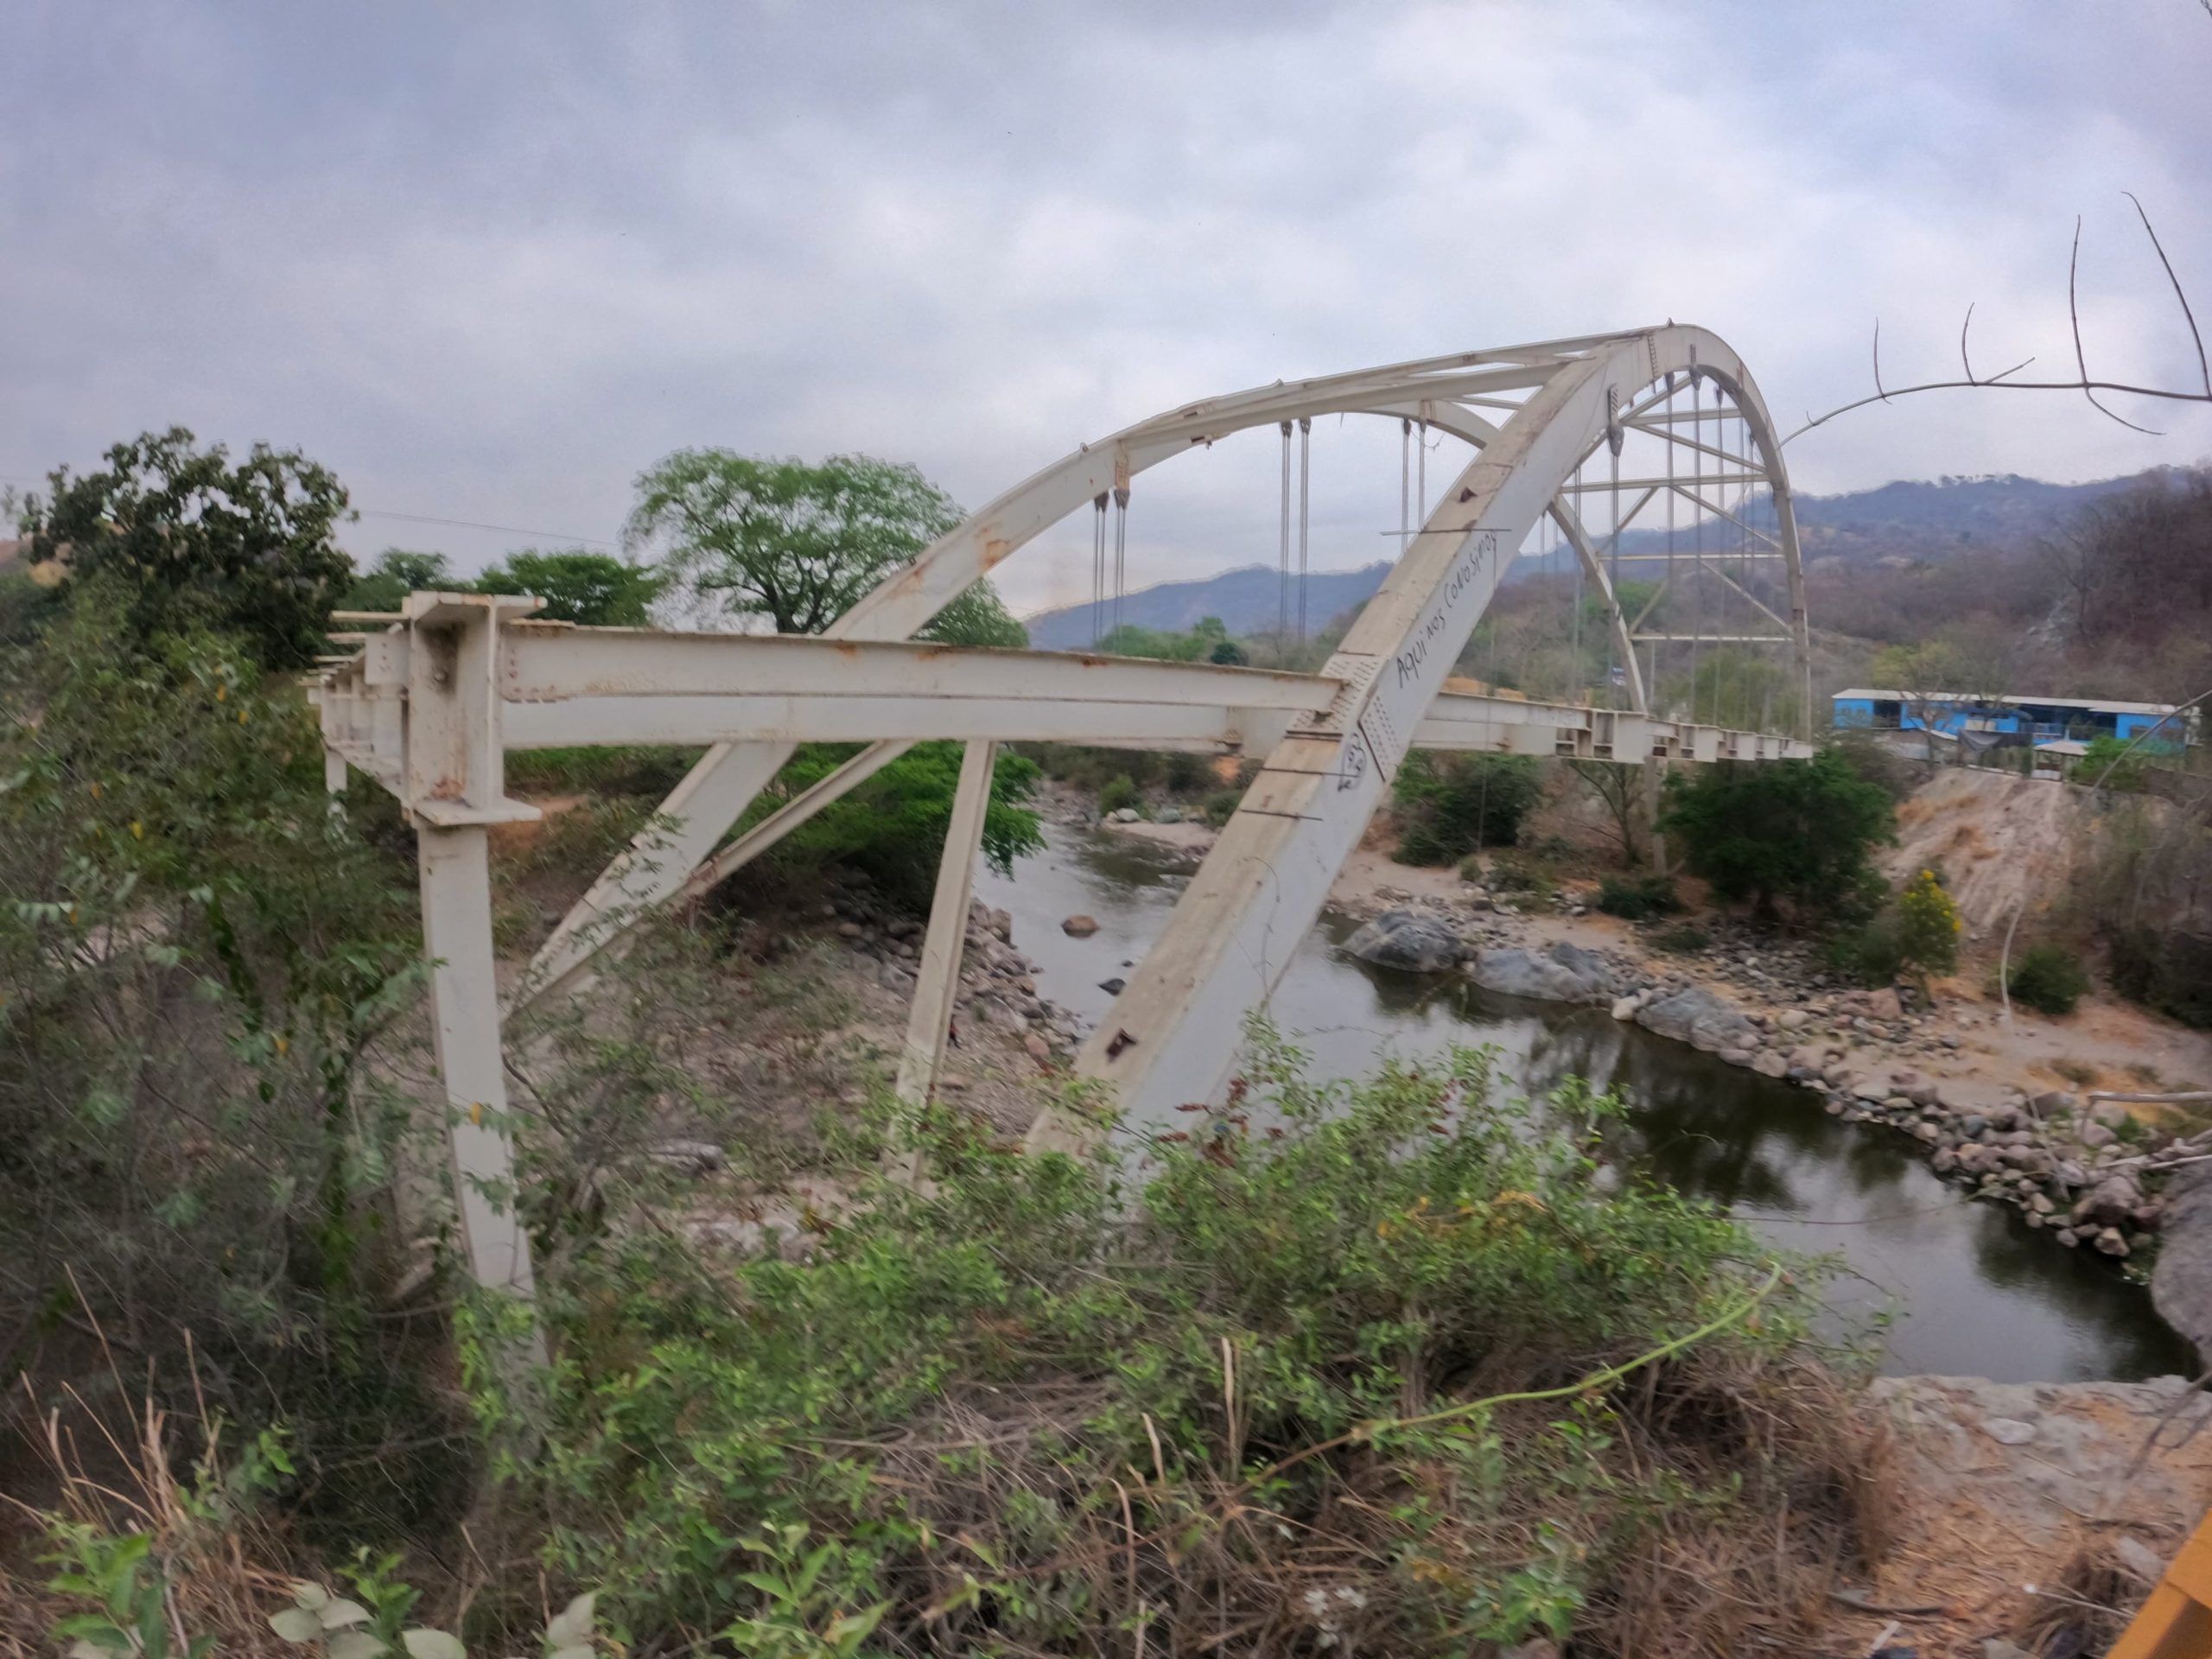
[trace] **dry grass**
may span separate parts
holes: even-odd
[[[249,1514],[224,1514],[219,1501],[220,1424],[202,1421],[194,1436],[204,1447],[188,1478],[180,1477],[172,1459],[180,1438],[166,1414],[148,1399],[128,1421],[112,1425],[71,1389],[68,1411],[50,1410],[41,1418],[41,1452],[60,1496],[52,1511],[39,1511],[9,1497],[32,1538],[54,1522],[87,1524],[115,1536],[144,1533],[151,1540],[151,1559],[162,1564],[170,1587],[166,1599],[171,1628],[188,1637],[213,1636],[225,1659],[297,1659],[296,1653],[268,1628],[265,1612],[288,1604],[294,1574],[267,1565],[287,1554],[275,1532]],[[0,1562],[0,1659],[42,1659],[56,1651],[51,1632],[69,1614],[94,1611],[83,1597],[53,1590],[34,1550],[25,1548],[16,1560]]]
[[[2098,1066],[2073,1058],[2058,1058],[2047,1062],[2047,1068],[2052,1074],[2077,1088],[2086,1089],[2094,1087],[2101,1080],[2102,1073]]]

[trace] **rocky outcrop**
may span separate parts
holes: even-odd
[[[1560,940],[1539,954],[1518,947],[1482,950],[1471,965],[1471,978],[1484,988],[1502,994],[1543,1000],[1584,1003],[1611,1003],[1619,988],[1611,965],[1595,953]]]
[[[1662,1036],[1684,1041],[1708,1052],[1746,1052],[1756,1049],[1761,1038],[1758,1030],[1745,1016],[1716,994],[1700,986],[1693,986],[1649,1002],[1636,1013],[1637,1022]]]
[[[1456,966],[1464,952],[1459,938],[1449,925],[1434,917],[1402,910],[1384,912],[1360,928],[1344,944],[1348,953],[1375,965],[1408,972],[1440,974]]]
[[[2152,1300],[2162,1317],[2195,1344],[2201,1357],[2212,1356],[2212,1165],[2196,1165],[2177,1173],[2165,1191],[2164,1237],[2152,1277]]]

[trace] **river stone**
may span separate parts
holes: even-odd
[[[1477,983],[1494,992],[1542,1000],[1576,1002],[1608,1002],[1617,988],[1610,968],[1594,953],[1560,940],[1540,954],[1516,947],[1481,951],[1475,962],[1471,973]]]
[[[1449,970],[1460,958],[1460,941],[1449,926],[1436,918],[1402,910],[1384,912],[1359,929],[1346,943],[1345,949],[1354,957],[1376,965],[1408,972],[1434,973]]]
[[[1789,1065],[1785,1057],[1770,1049],[1760,1051],[1752,1060],[1751,1068],[1762,1076],[1777,1079],[1784,1077],[1789,1070]]]
[[[2086,1221],[2093,1221],[2099,1226],[2112,1226],[2128,1220],[2135,1208],[2142,1203],[2142,1195],[2134,1184],[2125,1177],[2114,1176],[2103,1179],[2075,1203],[2069,1218],[2078,1229]]]
[[[1086,914],[1077,914],[1065,918],[1061,925],[1064,933],[1071,937],[1079,938],[1090,937],[1099,931],[1099,924],[1095,918]]]
[[[1744,1016],[1708,988],[1694,986],[1654,1001],[1637,1013],[1637,1022],[1662,1036],[1685,1041],[1708,1052],[1735,1047],[1754,1046],[1758,1033]]]
[[[2165,1190],[2162,1228],[2164,1237],[2151,1279],[2153,1303],[2165,1320],[2196,1344],[2201,1356],[2212,1356],[2212,1165],[2197,1165],[2177,1171]]]
[[[1990,1417],[1982,1421],[1981,1428],[1992,1438],[2005,1446],[2025,1445],[2036,1437],[2035,1425],[2018,1419],[2004,1417]]]

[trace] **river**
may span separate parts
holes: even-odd
[[[1504,1071],[1535,1090],[1570,1074],[1623,1090],[1632,1104],[1631,1149],[1641,1167],[1686,1192],[1722,1202],[1758,1233],[1792,1250],[1837,1255],[1847,1268],[1828,1291],[1840,1323],[1884,1319],[1882,1369],[1895,1374],[1961,1374],[2012,1382],[2137,1379],[2196,1370],[2191,1347],[2157,1317],[2147,1294],[2101,1256],[2062,1248],[2007,1207],[1971,1202],[1931,1173],[1914,1145],[1892,1130],[1829,1117],[1808,1091],[1738,1068],[1595,1010],[1497,996],[1458,976],[1415,976],[1371,968],[1340,950],[1352,923],[1326,915],[1299,952],[1273,999],[1275,1020],[1328,1077],[1363,1076],[1385,1055],[1430,1055],[1452,1044],[1497,1044]],[[1011,879],[980,868],[976,897],[1013,913],[1015,944],[1037,963],[1039,994],[1096,1020],[1113,1000],[1098,982],[1122,975],[1162,928],[1188,870],[1155,849],[1093,831],[1051,824],[1045,852],[1020,861]],[[1077,912],[1096,918],[1100,931],[1084,940],[1067,938],[1058,923]]]

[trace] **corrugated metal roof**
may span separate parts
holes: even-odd
[[[1892,690],[1849,689],[1833,694],[1832,700],[1853,699],[1907,702],[1922,702],[1976,705],[1992,702],[2015,707],[2029,706],[2075,709],[2114,714],[2167,715],[2175,713],[2175,705],[2108,700],[2011,696],[1986,699],[1962,693],[1910,694]]]

